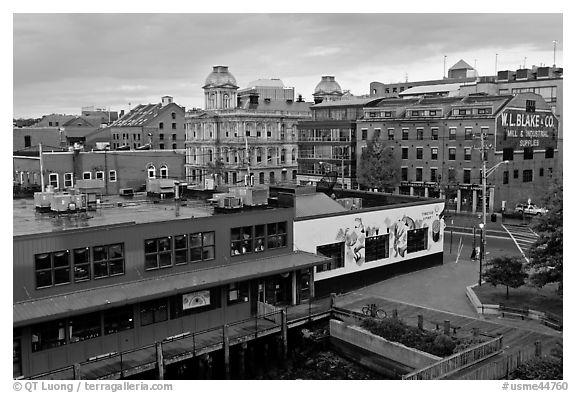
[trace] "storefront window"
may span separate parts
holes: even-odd
[[[107,335],[134,328],[134,322],[133,305],[116,308],[109,310],[103,312],[104,328],[104,333]]]
[[[79,316],[71,318],[69,322],[70,340],[71,343],[82,341],[89,339],[95,338],[101,336],[100,315],[97,311],[96,313],[86,314]]]

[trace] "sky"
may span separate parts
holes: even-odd
[[[279,78],[307,101],[312,101],[312,94],[322,75],[333,75],[342,88],[356,95],[368,94],[370,81],[391,82],[439,79],[444,75],[444,55],[447,69],[461,59],[476,67],[480,75],[494,75],[497,55],[499,70],[554,63],[553,41],[557,40],[556,65],[563,65],[563,14],[401,14],[382,13],[370,14],[294,14],[286,13],[264,14],[156,14],[112,14],[14,13],[13,18],[13,117],[37,117],[52,113],[78,114],[85,105],[120,111],[141,104],[158,103],[163,95],[172,95],[176,103],[187,108],[204,108],[203,83],[214,65],[228,65],[240,88],[259,78]]]

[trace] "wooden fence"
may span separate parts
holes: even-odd
[[[440,379],[486,359],[501,352],[502,348],[502,335],[484,343],[479,344],[466,350],[443,359],[438,362],[426,367],[403,376],[402,380],[429,380]]]

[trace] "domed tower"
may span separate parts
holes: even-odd
[[[341,87],[335,80],[335,76],[322,76],[320,81],[316,87],[313,95],[315,104],[325,101],[334,101],[338,100],[342,97],[343,93]]]
[[[228,71],[228,66],[214,66],[212,71],[208,76],[203,87],[205,91],[205,110],[213,110],[232,109],[236,107],[238,86],[237,86],[235,77]]]

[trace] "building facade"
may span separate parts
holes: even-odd
[[[212,73],[208,76],[203,87],[205,94],[205,110],[190,111],[186,115],[186,171],[187,181],[192,184],[202,184],[206,178],[214,179],[216,185],[234,185],[247,182],[254,184],[270,184],[295,181],[298,155],[296,124],[300,121],[310,117],[309,104],[302,101],[261,99],[256,92],[249,92],[244,95],[237,95],[238,86],[235,79],[226,66],[215,66]]]
[[[163,150],[129,151],[96,151],[86,152],[77,150],[62,152],[51,152],[43,153],[43,164],[44,184],[53,186],[55,190],[60,191],[69,190],[75,186],[78,180],[104,180],[101,195],[111,195],[118,194],[120,189],[131,188],[136,191],[144,188],[148,179],[174,179],[184,181],[185,177],[184,165],[185,157],[183,151]],[[14,169],[13,176],[14,183],[24,188],[37,187],[41,186],[40,167],[40,161],[38,157],[14,157],[13,162]]]
[[[363,99],[356,99],[352,98],[344,100],[330,100],[311,106],[312,120],[298,122],[298,146],[299,150],[297,179],[300,184],[316,184],[328,173],[336,173],[340,188],[356,188],[357,144],[357,120],[364,116],[364,108],[376,103],[381,100],[375,98]]]
[[[277,307],[305,302],[313,295],[313,265],[325,263],[328,258],[293,250],[293,208],[273,208],[219,215],[200,205],[179,207],[180,216],[175,215],[173,202],[154,204],[136,201],[130,206],[100,209],[85,216],[49,217],[40,218],[30,203],[17,201],[19,208],[14,210],[13,342],[14,377],[28,377],[47,372],[58,379],[72,379],[80,373],[83,379],[95,379],[113,375],[126,376],[145,371],[148,363],[164,348],[164,356],[173,356],[168,343],[180,338],[174,348],[197,357],[192,337],[202,337],[203,332],[214,330],[219,340],[223,325],[250,320],[254,322],[271,312],[278,317]],[[261,318],[259,322],[265,326],[271,322]]]
[[[123,149],[132,149],[147,148],[156,150],[175,149],[184,149],[185,143],[185,131],[184,120],[185,108],[175,104],[172,96],[164,96],[160,103],[155,104],[139,105],[116,121],[111,124],[111,137],[110,146],[112,150]]]
[[[398,187],[398,194],[446,198],[448,208],[458,211],[482,212],[482,135],[484,140],[487,174],[487,210],[491,212],[507,207],[513,209],[515,204],[530,199],[535,203],[539,203],[553,180],[553,174],[560,164],[557,155],[558,121],[543,98],[533,93],[525,93],[514,96],[503,96],[473,95],[465,97],[443,97],[412,99],[383,99],[374,106],[365,108],[363,118],[358,121],[358,159],[369,140],[375,139],[386,146],[392,146],[401,164],[401,181]],[[526,118],[543,118],[542,123],[516,125],[516,115]],[[514,117],[514,129],[502,124],[502,118]],[[505,161],[509,162],[499,167],[491,174],[489,170]],[[510,144],[513,139],[518,143]]]

